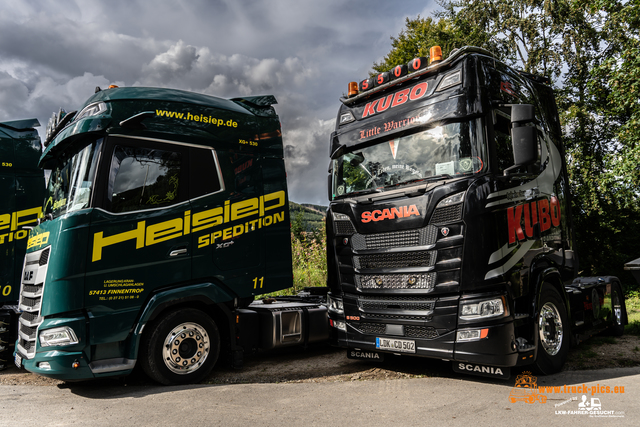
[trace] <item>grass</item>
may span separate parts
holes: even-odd
[[[625,334],[634,335],[640,335],[640,292],[635,291],[628,294],[625,301],[627,311],[628,323],[625,327]]]
[[[326,240],[324,228],[322,228],[316,232],[303,232],[296,236],[292,233],[291,242],[292,240],[293,279],[294,287],[268,294],[264,294],[255,298],[259,299],[279,295],[296,295],[306,287],[322,287],[326,286],[327,275],[326,256]]]

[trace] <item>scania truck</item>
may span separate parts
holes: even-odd
[[[15,354],[15,365],[47,377],[76,380],[129,374],[138,363],[150,377],[163,384],[191,383],[202,380],[221,357],[240,367],[244,352],[326,341],[329,334],[327,308],[314,295],[294,302],[252,303],[254,296],[293,287],[288,197],[280,122],[272,105],[277,104],[273,95],[228,99],[169,89],[132,87],[112,87],[97,91],[77,112],[58,113],[49,124],[40,166],[51,171],[43,208],[43,218],[29,235],[20,294],[20,325]]]
[[[557,107],[547,78],[514,70],[483,49],[468,47],[456,50],[444,61],[439,47],[434,47],[428,60],[425,56],[350,85],[348,94],[342,98],[335,129],[330,140],[331,158],[328,179],[327,249],[330,322],[333,343],[346,348],[350,358],[382,359],[385,354],[408,355],[451,361],[455,371],[497,377],[509,377],[511,367],[533,364],[538,373],[549,374],[560,370],[566,359],[570,344],[608,328],[615,334],[623,334],[626,313],[620,281],[614,277],[577,278],[578,264],[574,248],[569,189]]]
[[[26,249],[29,227],[35,226],[41,211],[45,188],[43,171],[37,167],[41,151],[41,142],[35,127],[40,126],[37,119],[0,122],[0,370],[5,369],[12,360],[12,347],[16,339],[17,325],[17,305],[23,261]]]

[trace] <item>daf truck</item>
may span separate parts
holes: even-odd
[[[289,288],[293,286],[289,210],[281,130],[273,95],[227,99],[171,89],[131,87],[111,87],[97,92],[76,112],[57,114],[49,124],[40,166],[51,171],[43,206],[43,218],[29,235],[22,277],[19,306],[22,311],[15,355],[16,366],[47,377],[70,380],[128,375],[138,364],[153,379],[166,385],[202,381],[219,359],[226,359],[234,366],[241,366],[244,352],[326,341],[329,333],[327,310],[320,297],[309,296],[292,302],[252,303],[254,296]]]
[[[470,47],[457,49],[444,60],[439,47],[434,47],[429,58],[423,57],[350,85],[348,94],[341,99],[335,130],[330,137],[330,163],[328,179],[327,252],[330,319],[333,343],[347,349],[349,357],[381,360],[385,354],[407,355],[451,361],[454,371],[507,378],[513,366],[532,365],[539,373],[548,374],[561,370],[571,344],[606,329],[622,335],[627,316],[620,281],[614,277],[577,277],[578,261],[574,248],[570,195],[559,118],[552,90],[546,78],[518,71],[502,63],[486,50]]]
[[[17,304],[20,287],[22,269],[29,231],[29,227],[35,226],[41,211],[45,188],[43,171],[37,167],[41,151],[40,139],[35,127],[40,125],[37,119],[0,122],[0,370],[4,369],[12,362],[13,344],[16,340],[18,311]]]

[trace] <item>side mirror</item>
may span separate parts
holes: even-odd
[[[536,128],[529,126],[521,126],[511,130],[514,161],[515,167],[531,165],[536,162],[538,156],[537,137],[537,132]]]
[[[511,121],[513,128],[517,125],[521,125],[535,121],[535,113],[533,105],[529,104],[511,104]]]
[[[535,127],[531,126],[526,126],[526,124],[535,122],[535,111],[533,105],[529,104],[514,104],[509,106],[511,107],[511,135],[514,161],[514,165],[504,170],[504,176],[509,175],[512,170],[533,164],[537,161],[538,155],[537,131]]]

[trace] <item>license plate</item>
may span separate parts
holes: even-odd
[[[22,357],[18,354],[16,353],[14,360],[16,366],[20,369],[22,369]]]
[[[408,353],[415,353],[415,341],[410,340],[406,340],[386,338],[376,338],[376,347],[377,349]]]

